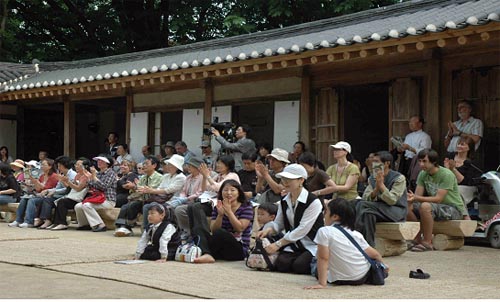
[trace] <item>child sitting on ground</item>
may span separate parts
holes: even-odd
[[[135,259],[155,260],[159,262],[163,262],[175,259],[175,253],[180,242],[180,238],[177,226],[173,220],[174,216],[173,211],[168,208],[168,206],[153,202],[148,212],[148,222],[150,223],[149,227],[145,230],[140,239],[137,246]]]
[[[260,227],[259,231],[265,230],[264,229],[273,227],[273,222],[276,216],[278,209],[278,205],[274,203],[266,202],[259,205],[257,211],[257,219]],[[272,236],[267,236],[271,243],[277,241],[283,237],[283,233],[279,233]]]
[[[354,231],[355,215],[355,210],[350,202],[341,198],[337,198],[327,204],[325,216],[325,226],[319,229],[314,241],[318,244],[317,257],[317,276],[319,284],[305,287],[305,289],[321,289],[326,288],[327,282],[339,285],[359,285],[371,282],[368,277],[371,265],[368,261],[346,236],[338,229],[333,224],[338,224],[348,232],[356,241],[369,257],[378,261],[382,262],[382,257],[374,248],[370,247],[360,232]]]
[[[260,226],[259,231],[264,229],[267,228],[272,227],[272,222],[275,218],[277,213],[278,208],[277,204],[265,202],[267,203],[260,204],[258,207],[257,212],[257,218],[259,225]]]

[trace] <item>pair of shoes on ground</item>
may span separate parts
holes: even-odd
[[[107,227],[105,226],[99,227],[101,226],[96,226],[92,228],[92,231],[95,232],[105,232],[107,231]]]
[[[91,230],[93,229],[89,226],[91,225],[82,225],[84,226],[79,226],[75,229],[79,231],[86,230]]]
[[[430,278],[430,274],[429,273],[425,273],[423,270],[419,269],[415,270],[417,271],[410,271],[409,276],[409,278],[420,279],[428,279]]]
[[[29,223],[24,222],[18,225],[19,228],[33,228],[34,226],[33,224],[29,224]]]
[[[53,225],[51,221],[46,220],[43,224],[38,227],[38,229],[52,229],[50,228],[55,227],[54,223]]]
[[[114,232],[114,236],[117,237],[125,237],[132,236],[133,234],[132,230],[127,229],[129,228],[124,227],[120,227]]]
[[[37,228],[43,225],[43,221],[39,218],[35,218],[34,221],[33,226]]]
[[[16,221],[14,221],[10,223],[7,225],[10,227],[19,227],[20,224]]]
[[[415,252],[422,252],[433,251],[434,249],[435,248],[431,245],[426,243],[420,242],[422,243],[417,243],[411,247],[410,251]]]
[[[50,228],[50,230],[55,231],[61,230],[65,230],[68,229],[68,226],[63,224],[58,224],[60,225],[54,225],[54,227]]]

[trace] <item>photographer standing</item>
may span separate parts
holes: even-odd
[[[251,153],[256,152],[256,148],[255,143],[253,140],[246,137],[250,129],[247,125],[241,125],[236,129],[235,136],[237,140],[235,143],[229,143],[225,138],[221,136],[219,131],[214,128],[211,129],[212,133],[215,137],[216,141],[220,143],[222,148],[228,150],[232,151],[232,154],[235,161],[235,170],[238,171],[243,168],[242,158],[242,154],[247,152]]]

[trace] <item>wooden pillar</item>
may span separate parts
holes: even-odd
[[[440,98],[440,63],[438,59],[432,59],[428,61],[427,70],[427,75],[425,79],[426,83],[425,84],[426,89],[424,93],[425,98],[424,100],[425,116],[426,124],[424,130],[432,137],[432,148],[436,150],[441,150],[443,143],[442,137],[444,136],[445,132],[441,127],[439,111],[442,105]]]
[[[212,109],[214,101],[214,87],[212,82],[210,79],[206,79],[204,83],[205,94],[204,111],[203,119],[204,127],[209,125],[212,121]]]
[[[454,120],[452,115],[453,111],[452,86],[453,81],[452,76],[452,69],[446,62],[440,72],[440,76],[439,81],[441,84],[441,93],[439,101],[440,109],[440,114],[439,129],[441,129],[441,135],[437,139],[439,140],[435,142],[433,137],[433,148],[438,151],[440,155],[444,155],[446,153],[446,149],[444,146],[444,140],[443,138],[446,133],[448,125],[447,126],[448,121]]]
[[[310,133],[310,115],[311,93],[311,77],[309,74],[307,69],[305,69],[301,79],[301,92],[299,120],[300,120],[299,125],[299,139],[305,143],[308,148],[312,147],[311,146]]]
[[[72,158],[75,158],[76,149],[75,146],[75,137],[76,133],[75,128],[75,104],[69,100],[69,96],[65,96],[63,100],[64,108],[64,154]]]
[[[127,93],[126,98],[126,142],[130,147],[130,132],[131,118],[131,114],[133,110],[134,104],[134,99],[133,94],[129,93]]]

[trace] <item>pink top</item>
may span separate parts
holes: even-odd
[[[238,182],[239,183],[241,183],[238,174],[234,173],[235,172],[231,172],[223,176],[219,175],[214,179],[215,183],[212,185],[208,184],[207,188],[209,191],[218,192],[223,182],[226,180],[232,179]]]

